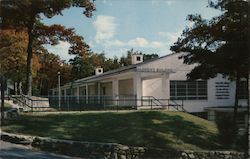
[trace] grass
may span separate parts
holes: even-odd
[[[26,114],[22,115],[16,120],[7,122],[9,123],[1,128],[4,131],[13,133],[26,134],[40,136],[47,136],[52,138],[96,142],[114,142],[134,146],[143,146],[152,148],[162,148],[172,150],[209,150],[222,148],[217,140],[218,133],[215,124],[197,117],[185,113],[179,112],[155,111],[128,111],[126,112],[86,112],[62,113],[58,114],[54,113]]]

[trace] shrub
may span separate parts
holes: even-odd
[[[221,143],[226,146],[229,147],[236,141],[237,135],[237,124],[234,122],[233,115],[232,113],[217,113],[216,116],[216,122],[219,133],[219,135],[218,137]]]

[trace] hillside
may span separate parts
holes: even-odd
[[[26,114],[22,115],[17,119],[13,121],[9,121],[7,125],[2,127],[3,131],[14,133],[25,134],[40,136],[47,136],[52,138],[99,142],[114,142],[127,145],[169,149],[180,150],[199,150],[220,149],[220,146],[217,141],[217,130],[215,124],[197,117],[185,113],[179,112],[155,111],[132,111],[128,112],[89,112],[53,113],[40,113]]]

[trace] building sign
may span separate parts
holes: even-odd
[[[228,82],[217,82],[215,83],[216,91],[216,99],[229,99],[230,97],[230,89],[229,87],[230,83]]]
[[[175,72],[171,69],[163,68],[136,68],[136,72],[143,72],[158,73],[173,73]]]

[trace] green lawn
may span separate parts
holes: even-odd
[[[40,136],[48,136],[54,138],[98,142],[114,142],[127,145],[169,149],[180,150],[202,150],[219,149],[221,148],[217,141],[217,130],[215,124],[191,115],[185,113],[179,112],[155,111],[132,111],[130,112],[85,112],[63,113],[59,114],[54,113],[26,114],[22,115],[17,119],[13,121],[9,121],[6,126],[2,126],[2,130],[13,133],[26,134]]]

